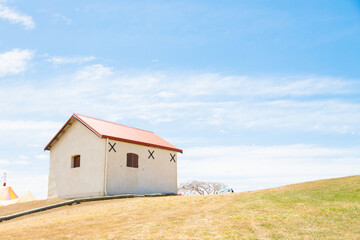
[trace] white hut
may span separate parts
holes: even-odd
[[[44,149],[50,151],[48,198],[71,198],[126,194],[176,193],[177,193],[177,153],[182,151],[158,136],[152,132],[147,131],[77,114],[73,114],[70,118]]]

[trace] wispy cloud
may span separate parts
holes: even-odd
[[[360,151],[358,147],[354,148],[330,148],[313,145],[285,145],[281,146],[219,146],[197,147],[185,149],[185,153],[179,164],[180,181],[185,181],[193,179],[218,181],[226,183],[240,190],[252,190],[260,188],[280,186],[285,184],[331,177],[353,175],[358,174],[357,170],[360,166]]]
[[[113,72],[112,69],[101,64],[93,64],[95,65],[90,65],[85,67],[78,71],[73,75],[73,77],[72,81],[76,81],[79,85],[77,86],[84,87],[83,84],[89,81],[91,81],[96,85],[112,76]],[[89,86],[86,87],[89,88],[93,89],[93,87]]]
[[[21,160],[15,160],[13,163],[16,165],[27,165],[31,163],[29,161]]]
[[[66,57],[55,56],[48,58],[47,61],[52,63],[55,64],[80,64],[92,61],[96,59],[97,58],[93,56],[79,57]]]
[[[101,64],[95,64],[80,68],[74,73],[53,79],[50,86],[46,86],[46,90],[41,87],[25,84],[20,87],[7,86],[0,89],[0,106],[3,112],[12,112],[14,108],[30,113],[50,112],[54,109],[66,113],[79,112],[106,118],[113,121],[121,120],[138,119],[155,123],[172,122],[177,121],[191,128],[214,128],[220,131],[240,131],[248,129],[279,129],[293,131],[329,132],[343,134],[360,134],[360,103],[343,100],[336,97],[345,94],[357,94],[360,90],[357,81],[330,77],[281,77],[277,82],[274,77],[261,79],[247,76],[223,76],[216,74],[208,74],[172,76],[176,74],[157,73],[132,75],[117,71]],[[19,96],[13,99],[14,92]],[[48,102],[49,95],[52,101]]]
[[[206,73],[208,74],[201,74],[188,76],[180,81],[170,83],[171,87],[176,87],[178,93],[184,95],[202,96],[213,95],[225,95],[244,97],[259,97],[266,98],[275,97],[304,96],[332,94],[356,93],[360,92],[359,88],[353,88],[355,87],[359,87],[359,83],[356,81],[346,80],[346,81],[340,78],[307,76],[268,77],[230,76],[224,76],[217,74]]]
[[[12,161],[0,159],[0,166],[3,165],[3,166],[16,165],[28,165],[30,162],[26,160],[17,160],[10,162]],[[0,172],[1,175],[3,173],[1,172]]]
[[[35,23],[32,18],[31,16],[17,12],[16,10],[11,9],[3,4],[0,3],[0,18],[10,21],[12,23],[18,23],[22,25],[27,29],[34,29],[35,27]]]
[[[9,165],[11,164],[10,161],[2,159],[0,159],[0,166]],[[0,174],[2,174],[1,172]]]
[[[360,104],[356,103],[352,103],[336,100],[313,100],[309,101],[297,100],[272,100],[268,101],[246,101],[246,104],[239,102],[230,102],[219,104],[215,104],[207,109],[208,118],[203,120],[208,124],[215,126],[224,126],[227,128],[235,130],[246,129],[270,129],[268,128],[287,130],[295,129],[304,131],[327,132],[358,134],[360,133],[360,128],[356,126],[360,123]]]
[[[56,14],[53,14],[53,16],[56,22],[60,20],[61,21],[65,22],[66,24],[70,25],[72,24],[72,20],[68,17],[64,15],[58,13],[54,13]]]
[[[49,130],[56,129],[60,127],[61,127],[62,123],[57,122],[45,121],[16,121],[4,120],[0,120],[0,131],[11,131],[30,130]]]
[[[48,160],[49,159],[49,155],[47,154],[38,154],[40,155],[36,155],[35,158],[41,160]]]
[[[2,53],[0,55],[0,77],[2,77],[8,75],[14,75],[18,74],[27,70],[29,63],[29,61],[33,58],[34,54],[33,51],[27,49],[23,50],[17,49],[13,49],[13,50],[8,52]]]

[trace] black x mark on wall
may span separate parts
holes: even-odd
[[[109,142],[110,147],[109,151],[110,153],[112,149],[115,153],[116,151],[116,149],[114,148],[116,144],[115,142],[113,145]]]
[[[154,154],[154,150],[152,151],[148,150],[149,154],[150,154],[148,158],[149,160],[152,156],[153,159],[155,159],[153,155]]]
[[[177,155],[174,154],[173,156],[170,152],[171,160],[170,158],[170,163],[172,161],[176,162],[175,157]]]

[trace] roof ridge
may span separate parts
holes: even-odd
[[[134,129],[146,132],[153,133],[154,133],[154,132],[138,128],[125,125],[109,121],[100,119],[98,118],[90,117],[85,115],[74,113],[73,114],[73,115],[83,117],[81,116],[85,117],[100,121],[105,122],[112,124],[121,126]]]

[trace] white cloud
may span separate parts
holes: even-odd
[[[360,104],[354,103],[349,103],[336,100],[316,100],[308,101],[286,100],[273,101],[247,102],[244,104],[237,102],[231,102],[215,105],[209,109],[207,123],[216,126],[225,126],[234,129],[268,129],[269,127],[279,129],[299,129],[309,131],[313,131],[360,134],[360,128],[356,125],[360,124]]]
[[[61,21],[65,22],[66,24],[70,25],[72,24],[72,20],[68,17],[64,15],[58,13],[54,13],[56,14],[53,14],[53,16],[56,22],[60,20]]]
[[[224,95],[246,97],[259,97],[266,98],[273,97],[296,96],[305,96],[331,94],[359,93],[359,85],[358,81],[340,79],[342,78],[303,76],[271,77],[228,76],[223,76],[218,74],[208,73],[185,76],[179,76],[178,79],[173,79],[166,81],[170,76],[159,75],[156,77],[163,81],[164,85],[158,86],[160,90],[172,89],[176,89],[177,94],[185,96],[215,96]]]
[[[41,147],[41,145],[32,143],[27,143],[26,146],[29,147],[33,148],[37,148]]]
[[[79,64],[84,63],[95,60],[97,58],[93,56],[79,57],[66,57],[54,56],[47,59],[48,62],[52,62],[54,64]]]
[[[207,180],[224,182],[240,190],[253,190],[262,186],[267,187],[271,187],[298,182],[324,178],[345,176],[359,174],[360,164],[360,151],[358,147],[350,148],[333,148],[321,147],[313,145],[286,145],[284,146],[224,146],[196,147],[184,150],[184,155],[180,156],[178,161],[180,181],[186,181],[194,179],[201,180]]]
[[[12,23],[18,23],[22,25],[27,29],[31,29],[35,28],[35,24],[31,16],[20,13],[12,9],[11,9],[4,5],[0,3],[0,18],[10,21]]]
[[[90,65],[83,68],[74,74],[74,77],[72,81],[77,81],[79,85],[83,87],[83,83],[88,81],[92,81],[94,84],[96,80],[99,85],[100,83],[104,85],[103,81],[105,80],[113,74],[111,68],[104,66],[101,64],[93,64],[95,65]],[[88,86],[89,89],[92,86]]]
[[[63,123],[47,121],[16,121],[4,120],[0,120],[0,131],[10,131],[31,130],[47,130],[60,129],[60,128],[63,124]]]
[[[171,91],[162,91],[160,92],[156,95],[162,98],[171,98],[176,96],[176,93],[175,93]]]
[[[15,160],[13,163],[16,165],[28,165],[30,162],[29,161],[21,160]]]
[[[0,77],[2,77],[6,75],[13,75],[18,74],[27,70],[29,62],[33,57],[34,54],[33,51],[27,50],[14,49],[11,51],[0,54]]]
[[[100,64],[94,64],[82,68],[71,74],[52,79],[46,87],[25,84],[21,86],[7,86],[0,88],[0,108],[4,114],[19,111],[29,113],[39,113],[56,111],[70,113],[75,112],[102,117],[113,121],[134,119],[146,121],[153,123],[168,123],[177,121],[189,128],[204,129],[211,128],[218,131],[233,132],[251,129],[259,130],[270,129],[279,129],[289,131],[327,132],[343,134],[360,134],[360,104],[337,96],[344,94],[354,94],[359,91],[356,81],[327,77],[282,77],[278,82],[273,78],[261,79],[244,76],[222,76],[215,74],[181,75],[160,73],[144,74],[132,74],[119,72]],[[2,125],[0,121],[0,130]]]
[[[2,159],[0,159],[0,165],[10,165],[10,161]],[[2,173],[1,172],[1,174],[2,174]]]
[[[36,155],[35,158],[41,160],[48,160],[49,159],[49,155],[47,154],[38,154],[40,155]]]

